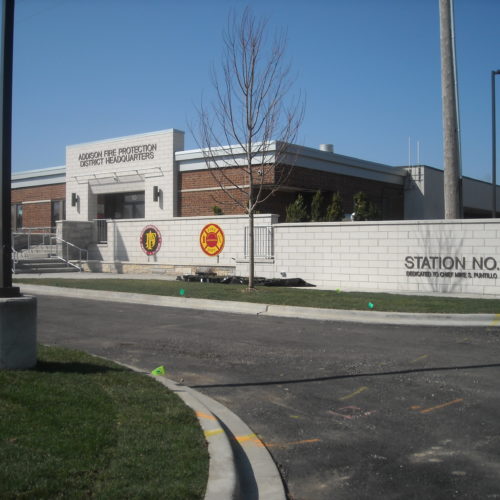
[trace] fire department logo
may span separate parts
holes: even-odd
[[[140,245],[144,252],[148,255],[155,255],[160,249],[162,241],[161,234],[158,228],[154,226],[150,225],[144,228],[141,234],[140,241]]]
[[[224,247],[225,239],[224,234],[222,230],[218,225],[214,224],[207,224],[203,229],[200,234],[200,245],[204,253],[210,256],[214,256],[218,255],[222,251]]]

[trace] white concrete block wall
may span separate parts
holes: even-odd
[[[347,290],[401,292],[435,292],[500,296],[500,220],[414,221],[273,224],[277,216],[257,215],[255,223],[261,226],[274,225],[274,259],[256,259],[255,276],[272,277],[299,277],[319,287]],[[133,220],[111,221],[108,230],[108,246],[99,246],[103,260],[143,264],[209,267],[225,266],[234,267],[237,275],[248,275],[248,262],[244,260],[244,229],[248,222],[245,216],[197,217],[162,220]],[[225,235],[225,247],[219,257],[209,257],[201,250],[199,239],[202,228],[209,223],[219,224]],[[157,226],[162,236],[162,247],[156,256],[147,256],[140,247],[139,238],[144,227],[149,224]]]
[[[243,259],[244,253],[244,229],[248,222],[247,216],[210,216],[195,218],[149,219],[136,219],[108,221],[108,244],[98,246],[103,261],[112,262],[118,261],[135,264],[180,265],[206,267],[229,266],[235,267],[237,261]],[[200,247],[200,234],[204,227],[211,223],[216,224],[224,231],[225,243],[222,252],[217,256],[207,256]],[[161,247],[156,255],[148,256],[142,249],[140,245],[140,237],[144,228],[151,224],[159,229],[162,239]],[[277,217],[269,215],[256,215],[256,225],[270,225]]]
[[[318,286],[348,290],[374,290],[394,292],[427,292],[466,293],[500,295],[500,221],[482,219],[477,220],[442,221],[355,222],[303,224],[279,224],[274,226],[275,248],[275,261],[272,265],[258,267],[259,272],[269,277],[300,277]],[[429,270],[424,257],[432,257]],[[454,258],[443,263],[445,256]],[[425,274],[411,276],[412,272]],[[483,261],[483,269],[478,269]],[[463,261],[465,269],[460,268]],[[406,257],[413,258],[406,262]]]

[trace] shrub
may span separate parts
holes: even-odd
[[[342,202],[342,198],[340,192],[336,191],[332,196],[332,199],[330,204],[327,208],[325,219],[327,221],[342,221],[344,216],[344,210]]]
[[[289,205],[286,209],[286,222],[305,222],[308,218],[308,212],[302,194],[298,194],[298,195],[294,202]]]

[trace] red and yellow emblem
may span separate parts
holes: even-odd
[[[142,230],[140,238],[140,244],[143,251],[149,256],[154,255],[159,251],[161,246],[162,240],[161,234],[158,228],[152,225],[148,225]]]
[[[219,254],[223,250],[225,241],[224,233],[218,225],[214,224],[207,224],[202,230],[200,234],[200,245],[204,253],[210,256],[215,256]]]

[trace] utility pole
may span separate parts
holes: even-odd
[[[21,296],[18,287],[12,287],[11,252],[10,192],[11,188],[11,139],[12,117],[12,80],[13,58],[14,4],[14,0],[2,0],[2,23],[0,63],[1,70],[0,81],[0,101],[1,105],[0,116],[0,229],[0,370],[7,369],[25,369],[32,368],[36,363],[36,297]]]
[[[445,219],[460,219],[460,167],[457,101],[456,88],[454,50],[454,45],[452,35],[453,14],[452,7],[452,0],[439,0],[440,27],[441,68],[443,119],[444,161],[444,195]]]
[[[10,204],[11,176],[11,138],[12,108],[12,86],[13,52],[14,6],[14,0],[3,0],[2,7],[1,72],[1,91],[0,148],[1,173],[0,178],[0,212],[1,216],[0,237],[0,297],[11,297],[19,295],[19,288],[12,288],[11,235]]]

